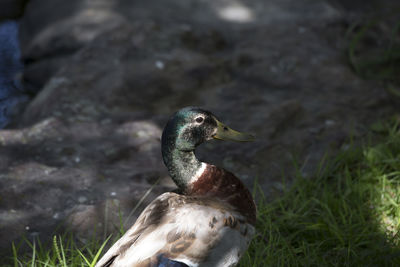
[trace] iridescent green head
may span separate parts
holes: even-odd
[[[162,154],[164,162],[168,169],[171,176],[175,182],[180,188],[184,188],[196,174],[203,164],[198,161],[193,152],[197,146],[206,141],[212,139],[228,140],[245,142],[246,141],[251,141],[255,138],[249,134],[241,133],[231,129],[222,123],[210,112],[197,107],[186,107],[175,113],[169,120],[163,131],[162,138]]]
[[[180,110],[173,115],[168,122],[162,134],[162,145],[163,157],[165,158],[164,154],[172,149],[176,149],[180,151],[193,151],[199,145],[205,141],[212,139],[228,140],[235,141],[252,141],[254,138],[250,134],[242,133],[233,130],[219,121],[212,113],[203,109],[196,107],[187,107]]]

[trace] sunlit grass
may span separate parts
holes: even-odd
[[[272,203],[259,203],[258,208],[258,236],[254,239],[248,252],[241,262],[241,266],[378,266],[400,266],[400,133],[395,126],[389,130],[381,143],[372,146],[367,144],[362,148],[352,148],[338,155],[336,159],[329,162],[313,177],[302,177],[300,172],[290,189]]]
[[[0,265],[3,266],[12,266],[16,267],[20,266],[45,267],[52,267],[87,266],[93,267],[97,261],[98,261],[109,238],[104,241],[102,240],[91,239],[85,244],[78,242],[70,233],[63,236],[54,236],[50,247],[41,243],[40,240],[35,240],[35,242],[31,242],[27,240],[24,240],[24,245],[28,245],[32,253],[27,253],[19,256],[17,245],[12,244],[13,257],[8,261],[11,263]]]
[[[304,177],[299,173],[292,184],[273,202],[265,201],[260,190],[254,193],[259,197],[258,210],[257,233],[248,251],[244,256],[240,266],[391,266],[400,266],[400,134],[397,126],[385,126],[380,128],[379,141],[367,142],[363,147],[351,147],[334,158],[324,161],[315,175],[311,177]],[[61,237],[54,237],[51,247],[42,245],[39,241],[28,243],[32,251],[27,254],[20,253],[15,245],[8,265],[1,266],[93,266],[102,254],[106,241],[94,239],[83,244],[76,241],[71,234]]]

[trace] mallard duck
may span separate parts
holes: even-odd
[[[161,267],[174,266],[172,267],[194,266],[220,267],[235,266],[247,248],[255,232],[256,212],[256,207],[250,192],[238,178],[230,172],[210,164],[199,161],[196,157],[194,152],[197,146],[206,141],[213,139],[237,141],[250,141],[254,138],[250,135],[233,130],[219,121],[211,112],[195,107],[187,107],[176,112],[169,120],[162,134],[162,157],[171,177],[178,187],[178,193],[168,192],[159,196],[146,207],[135,223],[108,251],[97,263],[96,267],[139,267],[150,266]]]

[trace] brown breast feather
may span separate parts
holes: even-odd
[[[249,223],[255,226],[256,218],[256,207],[253,199],[249,191],[243,183],[234,175],[230,172],[212,165],[208,164],[202,175],[185,191],[185,195],[192,196],[197,196],[214,197],[228,203],[232,206],[239,212],[246,217]]]

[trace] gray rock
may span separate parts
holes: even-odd
[[[76,0],[67,2],[58,0],[43,1],[31,0],[28,4],[24,15],[21,21],[21,30],[20,34],[22,55],[26,63],[25,81],[38,90],[42,87],[47,80],[62,66],[68,61],[68,56],[72,55],[83,46],[91,41],[98,35],[103,32],[114,28],[125,20],[124,18],[113,10],[111,2],[107,1],[82,1]]]

